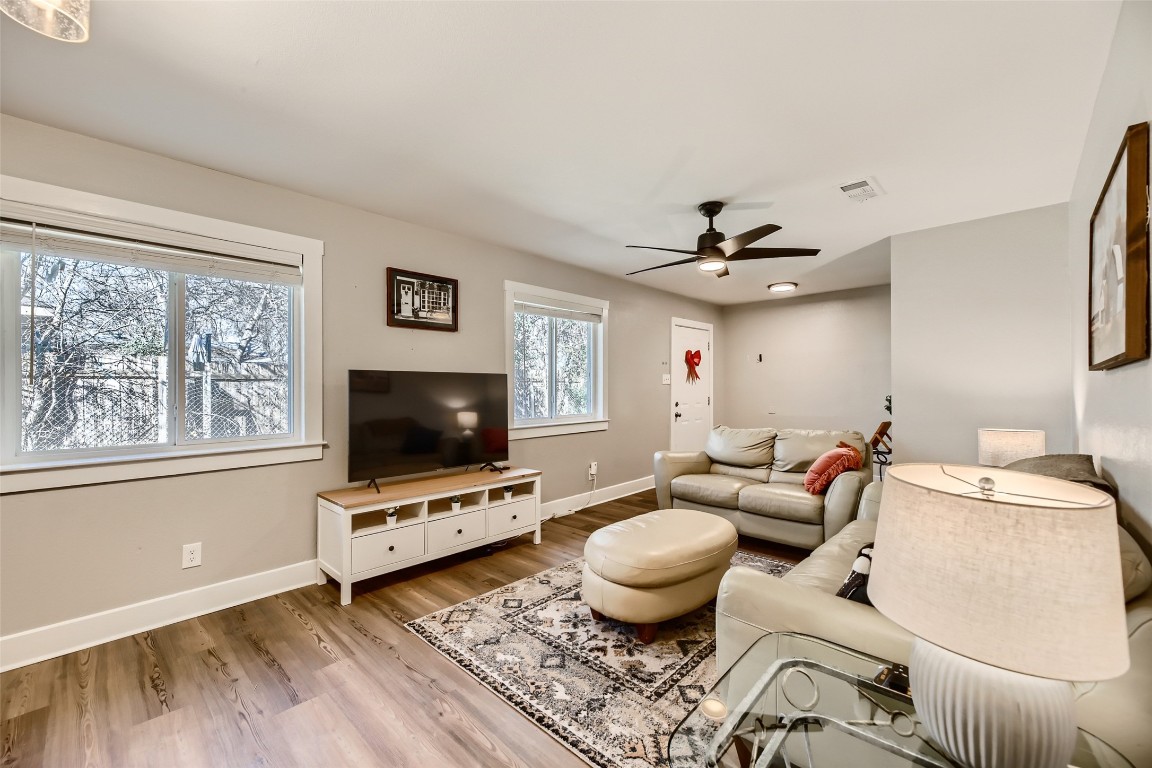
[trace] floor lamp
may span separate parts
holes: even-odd
[[[1112,497],[1088,486],[998,468],[932,464],[904,464],[889,468],[881,503],[868,590],[875,608],[915,635],[910,665],[912,694],[922,720],[939,747],[968,768],[1064,768],[1072,754],[1077,735],[1070,681],[1095,681],[1122,675],[1129,663],[1116,516]]]

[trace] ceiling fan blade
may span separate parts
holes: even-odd
[[[722,269],[714,273],[718,278],[730,275],[730,273],[726,266]]]
[[[730,257],[735,253],[745,248],[752,243],[779,230],[779,226],[772,224],[766,224],[727,239],[715,245],[725,256]]]
[[[811,256],[817,255],[821,249],[787,248],[746,248],[733,255],[728,257],[729,261],[738,260]]]
[[[672,262],[628,273],[625,275],[628,276],[633,275],[653,270],[695,262],[698,258],[694,256],[691,258],[685,259]],[[667,249],[657,249],[660,250],[669,250]]]
[[[627,245],[628,248],[638,248],[643,249],[658,250],[677,253],[688,254],[699,256],[698,252],[694,250],[687,250],[664,248],[647,246]]]

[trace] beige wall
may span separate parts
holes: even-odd
[[[585,474],[588,460],[599,461],[601,488],[648,476],[654,451],[668,446],[667,388],[659,383],[668,358],[670,320],[673,315],[718,324],[717,308],[546,259],[423,228],[189,164],[4,116],[0,125],[3,142],[0,170],[9,175],[324,240],[324,423],[329,446],[322,461],[8,496],[0,499],[0,634],[4,635],[315,558],[315,492],[346,485],[346,370],[354,368],[502,371],[505,350],[503,280],[512,279],[610,300],[605,353],[606,399],[611,425],[606,432],[514,442],[512,463],[543,469],[546,501],[590,490]],[[387,328],[384,318],[385,267],[394,266],[458,278],[461,286],[461,332],[453,334]],[[186,571],[178,568],[182,543],[202,541],[204,566]]]
[[[1056,205],[892,237],[892,378],[894,405],[894,446],[900,462],[939,461],[976,464],[976,436],[978,427],[1045,429],[1048,453],[1068,453],[1073,447],[1071,382],[1067,371],[1071,361],[1066,205]]]
[[[888,285],[727,307],[723,313],[725,351],[720,364],[726,373],[719,421],[735,427],[771,426],[781,428],[856,429],[868,437],[888,415],[883,408],[891,383],[890,294]]]
[[[1152,360],[1145,360],[1109,371],[1088,372],[1087,330],[1088,306],[1088,242],[1090,217],[1128,125],[1152,120],[1152,3],[1129,1],[1122,8],[1108,63],[1102,81],[1073,189],[1068,213],[1069,229],[1068,261],[1072,278],[1069,299],[1072,321],[1072,373],[1079,452],[1094,454],[1103,473],[1119,487],[1122,513],[1146,540],[1152,541]]]

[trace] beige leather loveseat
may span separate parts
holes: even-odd
[[[874,541],[882,484],[874,482],[864,490],[859,516],[781,579],[742,566],[729,570],[721,583],[717,604],[717,661],[720,672],[728,669],[753,642],[768,632],[786,631],[812,635],[889,660],[908,664],[913,636],[870,606],[836,596],[861,546]],[[1118,678],[1097,683],[1076,684],[1078,725],[1116,748],[1135,766],[1152,766],[1152,623],[1152,568],[1147,557],[1130,537],[1122,534],[1121,545],[1131,661],[1129,672]],[[1037,585],[1037,599],[1043,599],[1043,585]]]
[[[656,452],[653,469],[659,508],[691,508],[723,516],[734,524],[741,534],[809,549],[815,548],[842,529],[853,518],[864,486],[871,481],[871,449],[861,432],[785,429],[736,429],[720,426],[713,429],[702,452]],[[863,467],[839,475],[823,494],[810,494],[803,485],[806,472],[821,455],[836,447],[841,441],[853,446],[863,455]]]

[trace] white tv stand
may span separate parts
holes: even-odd
[[[540,470],[510,468],[501,473],[481,471],[379,485],[379,492],[370,487],[332,490],[317,494],[317,584],[325,585],[328,575],[340,582],[340,605],[351,603],[351,583],[532,531],[534,544],[540,544]],[[451,502],[453,495],[461,497],[458,507]]]

